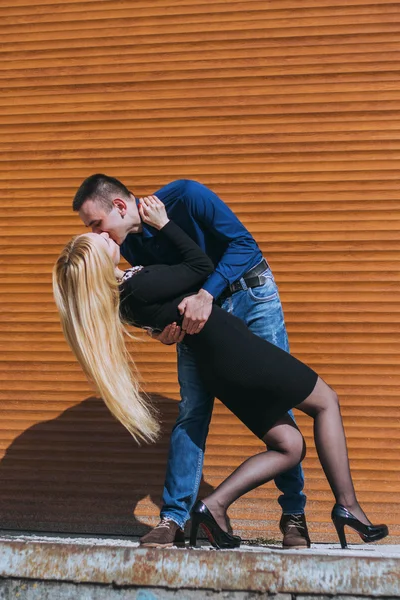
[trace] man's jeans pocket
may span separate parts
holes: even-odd
[[[277,286],[274,279],[269,270],[261,276],[266,280],[264,284],[253,288],[249,288],[248,292],[251,299],[257,302],[269,302],[275,300],[278,296],[278,291]]]

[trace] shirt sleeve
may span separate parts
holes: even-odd
[[[227,205],[213,192],[205,186],[195,181],[187,180],[184,193],[182,199],[188,206],[192,215],[199,224],[213,235],[227,244],[226,249],[215,269],[202,287],[216,299],[226,287],[238,279],[254,265],[258,255],[262,258],[260,250],[253,237]]]
[[[190,290],[195,286],[200,286],[212,271],[214,267],[212,261],[188,235],[170,220],[157,234],[168,238],[180,252],[183,261],[176,265],[156,265],[146,268],[134,275],[123,284],[127,296],[133,294],[136,299],[144,303],[158,303],[175,298]]]

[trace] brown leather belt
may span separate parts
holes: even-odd
[[[220,301],[230,296],[239,291],[259,286],[264,284],[266,279],[262,274],[270,267],[267,262],[264,258],[261,262],[256,265],[251,269],[244,274],[243,277],[237,280],[225,288],[219,298]]]

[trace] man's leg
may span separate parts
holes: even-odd
[[[234,314],[245,322],[252,332],[289,352],[289,345],[282,307],[277,287],[271,271],[267,270],[264,274],[266,281],[265,285],[239,292],[226,299],[222,306],[226,310]],[[284,536],[284,547],[305,547],[309,545],[309,539],[304,514],[306,498],[303,492],[304,484],[304,476],[302,466],[298,465],[275,479],[275,484],[282,493],[278,500],[283,513],[280,525]],[[289,414],[294,418],[291,410]]]
[[[171,434],[168,460],[163,495],[163,505],[161,511],[161,521],[158,526],[141,539],[141,544],[156,547],[167,547],[172,545],[176,535],[177,541],[182,541],[182,533],[179,528],[183,529],[186,521],[190,518],[190,512],[196,500],[202,474],[205,446],[213,405],[213,396],[206,391],[199,375],[194,357],[188,347],[182,343],[177,346],[178,358],[178,375],[181,393],[181,400],[179,406],[179,415]]]

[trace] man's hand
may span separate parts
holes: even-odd
[[[211,313],[212,308],[213,296],[203,288],[197,294],[187,297],[179,304],[178,309],[181,315],[185,315],[181,326],[183,331],[188,334],[195,334],[199,333],[207,321]]]
[[[170,345],[181,342],[185,336],[185,332],[181,330],[181,326],[178,326],[176,322],[166,326],[162,332],[158,334],[150,333],[150,336],[155,339],[166,345]]]

